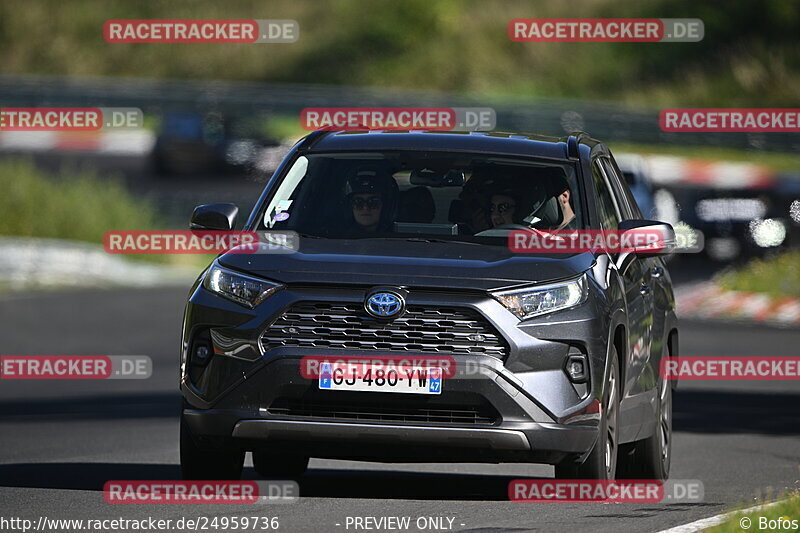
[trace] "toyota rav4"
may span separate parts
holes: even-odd
[[[678,329],[671,280],[663,259],[670,246],[628,251],[602,249],[522,253],[509,245],[512,232],[659,229],[667,242],[673,233],[669,225],[644,219],[607,146],[582,134],[559,138],[500,133],[362,132],[318,131],[297,142],[269,180],[242,229],[247,231],[294,236],[294,247],[268,246],[263,253],[233,249],[219,256],[192,287],[185,312],[181,353],[181,466],[186,479],[239,478],[248,450],[258,473],[270,477],[302,475],[311,458],[391,462],[531,462],[553,464],[557,477],[610,479],[617,476],[666,479],[670,464],[673,382],[660,377],[660,360],[678,354]],[[192,217],[192,229],[234,230],[237,208],[230,203],[199,206]]]

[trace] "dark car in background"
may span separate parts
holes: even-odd
[[[671,191],[679,208],[681,221],[702,232],[705,240],[704,253],[712,260],[724,262],[742,262],[755,257],[763,257],[768,254],[787,249],[795,239],[796,223],[791,219],[789,197],[779,188],[714,188],[689,184],[672,186]]]
[[[194,283],[185,311],[181,355],[181,466],[186,479],[239,478],[246,451],[252,452],[255,469],[265,476],[302,475],[310,457],[391,462],[530,462],[554,464],[557,477],[610,479],[622,477],[667,478],[670,469],[673,383],[659,376],[659,361],[678,354],[678,326],[670,277],[660,252],[514,253],[507,239],[513,230],[657,228],[671,234],[669,225],[644,219],[607,146],[582,134],[559,138],[494,133],[368,132],[314,132],[293,147],[266,186],[243,228],[247,230],[297,232],[300,247],[292,253],[224,253]],[[404,380],[402,375],[347,374],[343,357],[371,361],[382,358],[453,361],[454,373],[433,366]],[[210,204],[196,210],[191,227],[228,231],[234,227],[237,208],[229,204]],[[315,358],[323,361],[310,376],[303,363]]]
[[[160,175],[191,175],[195,174],[251,171],[255,168],[262,151],[267,148],[276,146],[280,143],[258,132],[258,122],[252,118],[245,118],[220,112],[180,111],[166,111],[161,117],[151,157],[154,169]]]

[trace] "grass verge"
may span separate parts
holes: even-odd
[[[724,523],[706,530],[705,533],[740,533],[744,531],[765,531],[800,532],[800,491],[794,491],[785,498],[774,505],[745,513],[741,512],[733,515]]]
[[[800,251],[791,251],[769,258],[752,260],[741,268],[720,274],[716,279],[717,283],[723,288],[731,290],[764,293],[777,298],[790,297],[800,297]]]
[[[0,235],[23,237],[48,238],[83,241],[102,245],[105,232],[115,230],[162,230],[166,227],[158,212],[148,201],[133,196],[126,188],[122,181],[113,177],[98,176],[94,171],[63,170],[58,177],[48,177],[28,159],[0,159],[0,214]],[[158,255],[143,254],[126,256],[133,259],[175,264],[206,266],[213,256],[203,255]]]
[[[765,166],[776,172],[798,172],[800,168],[800,155],[793,153],[746,150],[713,146],[679,145],[664,144],[660,145],[653,145],[630,143],[613,142],[609,145],[615,153],[629,152],[633,153],[646,154],[668,155],[717,161],[749,163]]]
[[[295,115],[283,115],[277,114],[269,117],[262,126],[262,133],[269,138],[277,139],[283,142],[288,141],[295,142],[309,133],[309,131],[304,130],[301,125],[299,117]]]

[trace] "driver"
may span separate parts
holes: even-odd
[[[498,179],[494,184],[488,209],[493,229],[513,226],[552,230],[577,229],[577,222],[570,188],[560,169],[539,169],[534,179],[525,179],[518,177],[514,179]]]
[[[347,180],[345,187],[345,195],[352,218],[353,226],[357,229],[369,232],[381,232],[390,231],[393,225],[399,191],[397,183],[390,174],[376,167],[369,166],[357,169]]]
[[[494,227],[518,223],[522,221],[517,221],[515,215],[517,211],[515,198],[517,197],[513,190],[509,189],[492,194],[489,206],[489,213],[492,225]]]
[[[561,212],[561,221],[555,229],[577,229],[577,219],[574,210],[571,191],[567,182],[563,176],[555,176],[551,178],[550,187],[550,194],[554,197]]]

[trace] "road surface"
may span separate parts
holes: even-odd
[[[64,354],[69,355],[150,355],[155,366],[150,380],[60,381],[0,381],[0,517],[93,519],[102,518],[164,518],[262,515],[279,517],[279,531],[356,531],[345,526],[347,517],[411,516],[412,525],[420,517],[451,517],[453,531],[468,532],[518,531],[623,532],[657,531],[722,512],[740,504],[751,504],[756,496],[796,487],[800,476],[800,382],[684,382],[675,398],[675,411],[672,479],[701,479],[705,488],[705,501],[691,504],[513,503],[506,500],[507,482],[518,477],[552,477],[552,467],[533,465],[424,464],[398,465],[312,460],[308,474],[301,478],[299,503],[267,506],[111,505],[104,502],[101,486],[109,479],[179,479],[177,361],[181,316],[186,288],[172,289],[60,292],[27,296],[0,295],[0,353],[20,355]],[[800,331],[737,325],[683,322],[681,355],[797,355]],[[260,479],[248,465],[245,478]],[[78,530],[74,527],[49,531]]]

